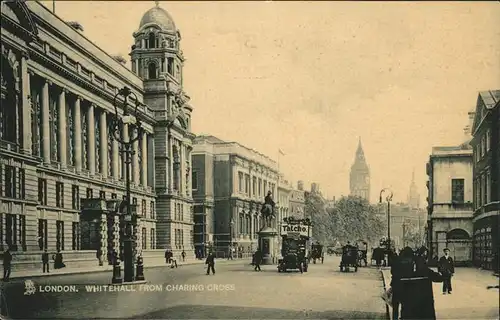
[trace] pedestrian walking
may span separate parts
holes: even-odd
[[[47,272],[47,273],[51,272],[49,270],[49,255],[47,251],[47,249],[46,248],[42,254],[42,263],[43,273]]]
[[[453,260],[449,255],[450,250],[446,247],[444,250],[444,256],[442,256],[439,260],[438,266],[438,270],[443,276],[443,280],[442,293],[443,295],[452,293],[452,288],[451,279],[454,273],[454,267]]]
[[[12,255],[10,251],[10,247],[8,246],[6,250],[4,251],[3,256],[3,281],[9,281],[10,276],[11,272]]]
[[[213,253],[213,252],[210,251],[208,256],[207,256],[205,264],[207,265],[207,269],[206,274],[209,275],[211,270],[213,275],[214,274],[215,276],[215,257]]]
[[[254,262],[254,271],[261,271],[260,265],[261,265],[263,257],[261,252],[259,248],[254,254],[253,260]]]
[[[60,269],[66,267],[66,266],[63,262],[63,256],[60,250],[61,249],[58,249],[56,254],[55,254],[53,258],[54,258],[54,269]]]
[[[185,262],[186,252],[183,250],[181,254],[182,260],[184,262]]]

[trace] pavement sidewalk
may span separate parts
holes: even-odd
[[[455,274],[452,279],[452,283],[453,291],[451,295],[442,295],[442,283],[433,283],[433,288],[435,304],[436,314],[437,319],[499,319],[499,301],[498,296],[499,292],[498,288],[487,288],[493,286],[498,285],[499,278],[494,276],[492,271],[482,270],[471,268],[455,268]],[[384,283],[384,287],[389,288],[391,279],[390,268],[382,268],[381,271]],[[392,310],[389,310],[390,319],[392,320]]]
[[[51,269],[50,273],[43,273],[42,270],[36,270],[16,271],[11,274],[10,279],[17,279],[41,277],[47,277],[64,275],[81,274],[104,272],[108,271],[112,272],[114,266],[108,265],[99,266],[80,268],[71,268],[55,269]],[[152,259],[152,260],[144,262],[144,269],[161,267],[170,268],[170,265],[165,263],[165,259]],[[177,261],[178,267],[182,267],[183,265],[204,264],[206,259],[200,260],[191,259],[184,262]],[[246,262],[247,259],[239,259],[231,260],[221,259],[217,259],[215,263],[219,263],[240,262],[238,263]],[[121,268],[123,273],[123,262]]]

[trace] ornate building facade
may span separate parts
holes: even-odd
[[[359,139],[358,147],[356,153],[354,162],[351,167],[350,176],[350,195],[354,196],[358,196],[367,200],[370,201],[370,172],[365,157],[361,142],[361,139]]]
[[[279,201],[276,196],[279,176],[276,162],[254,150],[250,149],[235,142],[226,142],[212,136],[199,136],[194,139],[193,152],[193,173],[197,178],[198,190],[194,193],[195,203],[194,214],[195,224],[195,245],[198,251],[204,251],[207,246],[215,249],[219,257],[227,255],[228,250],[231,245],[237,249],[240,256],[250,256],[253,251],[257,249],[258,233],[264,225],[264,220],[260,212],[267,192],[271,190],[275,202]]]
[[[189,102],[189,96],[184,92],[182,87],[184,56],[180,47],[181,35],[169,13],[157,5],[145,13],[140,22],[139,29],[133,34],[135,43],[130,54],[132,63],[132,71],[143,80],[144,88],[144,101],[155,113],[154,139],[155,159],[155,182],[157,213],[156,219],[158,242],[158,247],[179,252],[183,250],[193,252],[192,185],[191,156],[192,149],[191,116],[193,109]]]
[[[137,227],[137,250],[179,247],[184,243],[186,251],[191,248],[190,234],[192,223],[190,212],[191,194],[190,161],[190,118],[192,108],[186,103],[189,99],[182,91],[182,53],[179,48],[180,36],[170,16],[162,8],[153,8],[144,15],[138,32],[134,34],[136,44],[132,49],[132,71],[106,53],[82,35],[81,31],[60,19],[38,2],[32,1],[2,2],[1,50],[2,64],[0,123],[0,246],[8,245],[19,256],[38,255],[44,249],[65,251],[65,262],[78,261],[84,256],[95,260],[97,250],[105,251],[117,243],[119,221],[109,215],[119,214],[120,208],[108,205],[123,199],[125,194],[125,166],[120,144],[109,135],[115,113],[113,98],[120,88],[127,87],[145,104],[137,109],[145,134],[134,144],[131,168],[131,200],[140,218]],[[126,139],[129,135],[130,128],[125,127],[119,134]],[[92,208],[81,207],[90,200],[98,207]],[[160,51],[164,59],[157,59]]]

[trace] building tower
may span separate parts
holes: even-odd
[[[410,209],[417,209],[421,207],[419,207],[420,201],[420,195],[417,188],[415,181],[415,173],[413,169],[412,175],[412,179],[408,196],[408,204],[410,207]]]
[[[144,88],[144,102],[154,110],[154,118],[156,122],[154,129],[154,149],[148,150],[155,155],[154,181],[155,189],[157,195],[155,216],[157,232],[157,248],[189,252],[193,250],[192,228],[191,155],[193,135],[191,131],[191,119],[192,107],[188,104],[189,98],[183,90],[182,83],[182,74],[184,58],[180,45],[181,35],[169,13],[159,6],[156,0],[156,6],[149,10],[143,15],[138,29],[133,35],[135,43],[131,49],[132,71],[143,80]]]
[[[355,159],[350,172],[350,195],[354,196],[358,196],[363,198],[369,201],[370,197],[370,175],[369,168],[366,161],[360,138],[359,137],[358,147],[355,155]]]

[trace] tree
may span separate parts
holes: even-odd
[[[325,201],[320,194],[313,193],[309,193],[306,197],[305,202],[305,216],[311,220],[313,225],[312,228],[312,237],[316,240],[325,243],[331,241],[331,237],[329,223],[329,217],[325,207],[326,207]]]
[[[363,239],[370,243],[378,242],[385,232],[385,224],[377,216],[377,207],[369,204],[368,201],[360,197],[349,196],[347,197],[342,197],[333,207],[328,209],[328,221],[325,225],[329,230],[325,233],[341,242],[352,241],[359,239]]]

